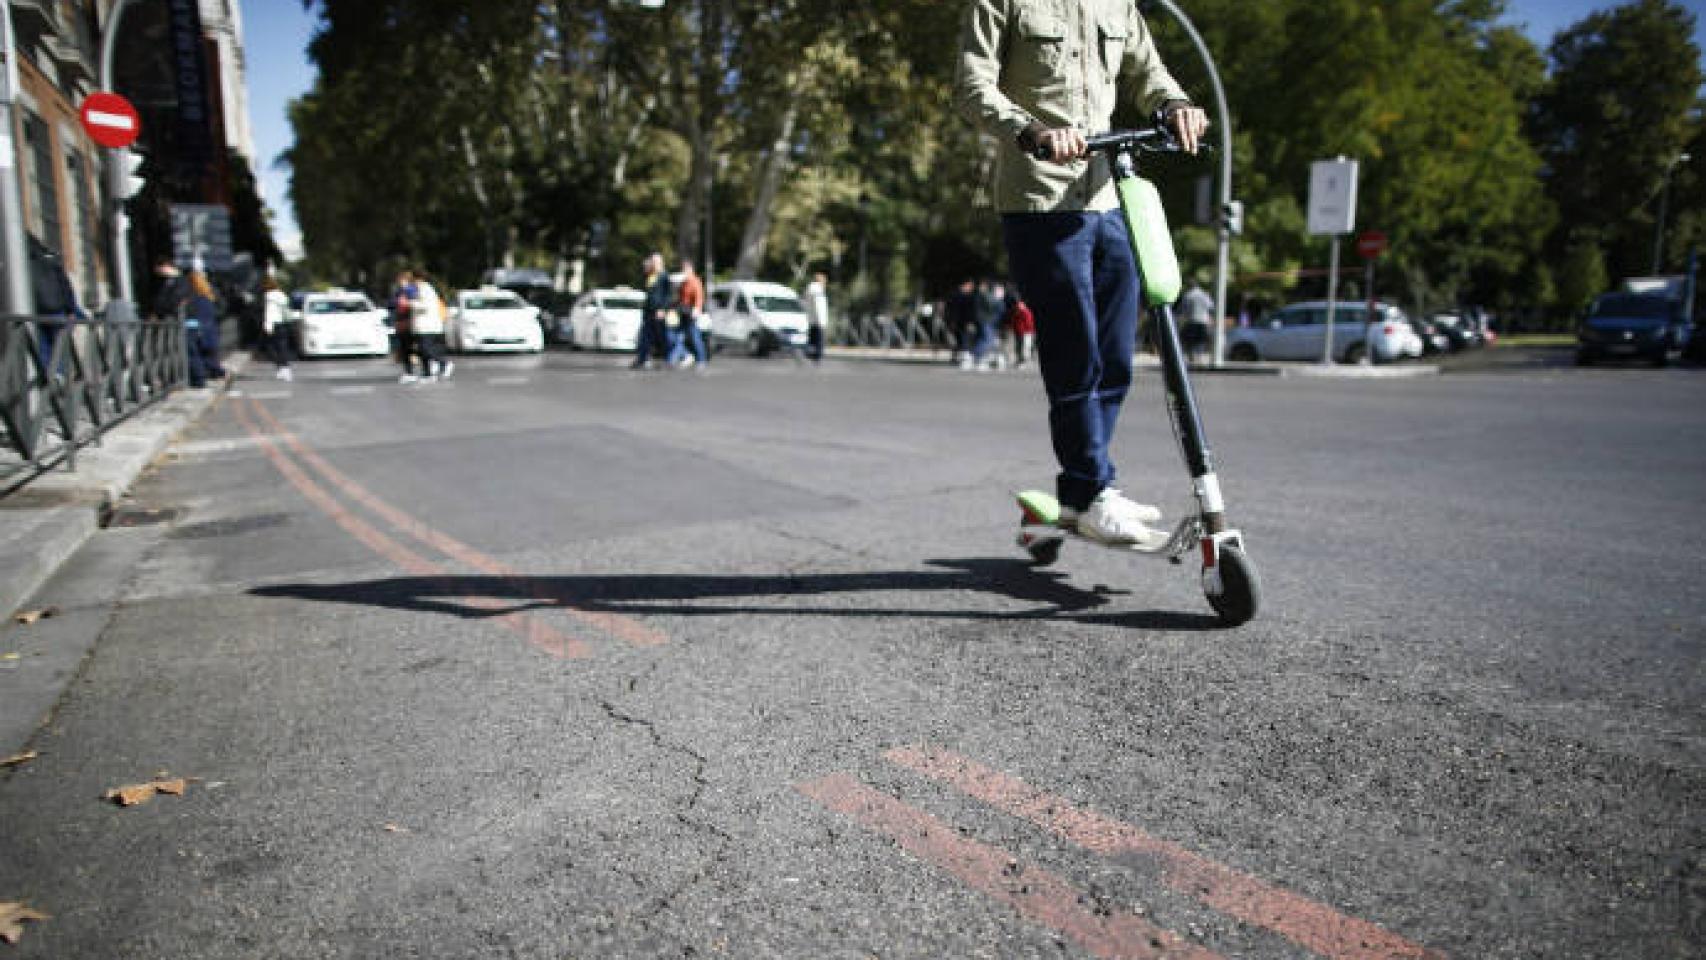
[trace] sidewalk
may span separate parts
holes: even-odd
[[[223,383],[204,390],[183,389],[113,428],[97,444],[78,449],[75,471],[59,465],[0,499],[0,542],[7,546],[0,554],[0,613],[9,618],[80,548],[143,471],[173,439],[212,406],[227,388]],[[234,352],[224,357],[227,369],[235,376],[248,364],[247,352]]]

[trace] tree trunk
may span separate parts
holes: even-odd
[[[798,99],[791,98],[782,118],[778,136],[764,160],[754,204],[743,232],[739,254],[734,270],[735,279],[752,279],[763,259],[772,218],[772,208],[783,177],[790,164],[790,154],[798,112]],[[797,89],[797,85],[790,84],[789,89]]]

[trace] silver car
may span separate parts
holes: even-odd
[[[1280,360],[1321,360],[1326,342],[1327,300],[1293,303],[1276,311],[1259,324],[1230,330],[1227,342],[1227,358],[1236,361]],[[1376,302],[1376,323],[1369,324],[1365,302],[1339,302],[1335,308],[1333,339],[1333,359],[1347,363],[1358,362],[1368,354],[1381,363],[1420,355],[1422,344],[1403,312],[1390,304]]]

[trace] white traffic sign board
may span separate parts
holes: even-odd
[[[1308,212],[1308,232],[1312,235],[1342,235],[1354,232],[1355,226],[1358,171],[1358,162],[1341,157],[1334,160],[1312,162]]]

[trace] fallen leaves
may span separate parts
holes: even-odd
[[[38,758],[40,755],[39,751],[33,750],[29,750],[24,752],[0,759],[0,768],[9,768],[19,766]]]
[[[147,802],[159,794],[181,796],[186,792],[188,783],[192,778],[171,778],[164,774],[160,774],[154,779],[148,782],[117,787],[109,790],[102,796],[104,800],[112,801],[123,807],[136,806]]]
[[[56,616],[59,612],[58,607],[50,607],[28,610],[17,613],[14,617],[14,621],[21,625],[31,625],[41,620]]]
[[[9,944],[16,944],[22,934],[24,921],[43,921],[49,919],[48,915],[32,909],[22,903],[12,902],[0,902],[0,939]]]

